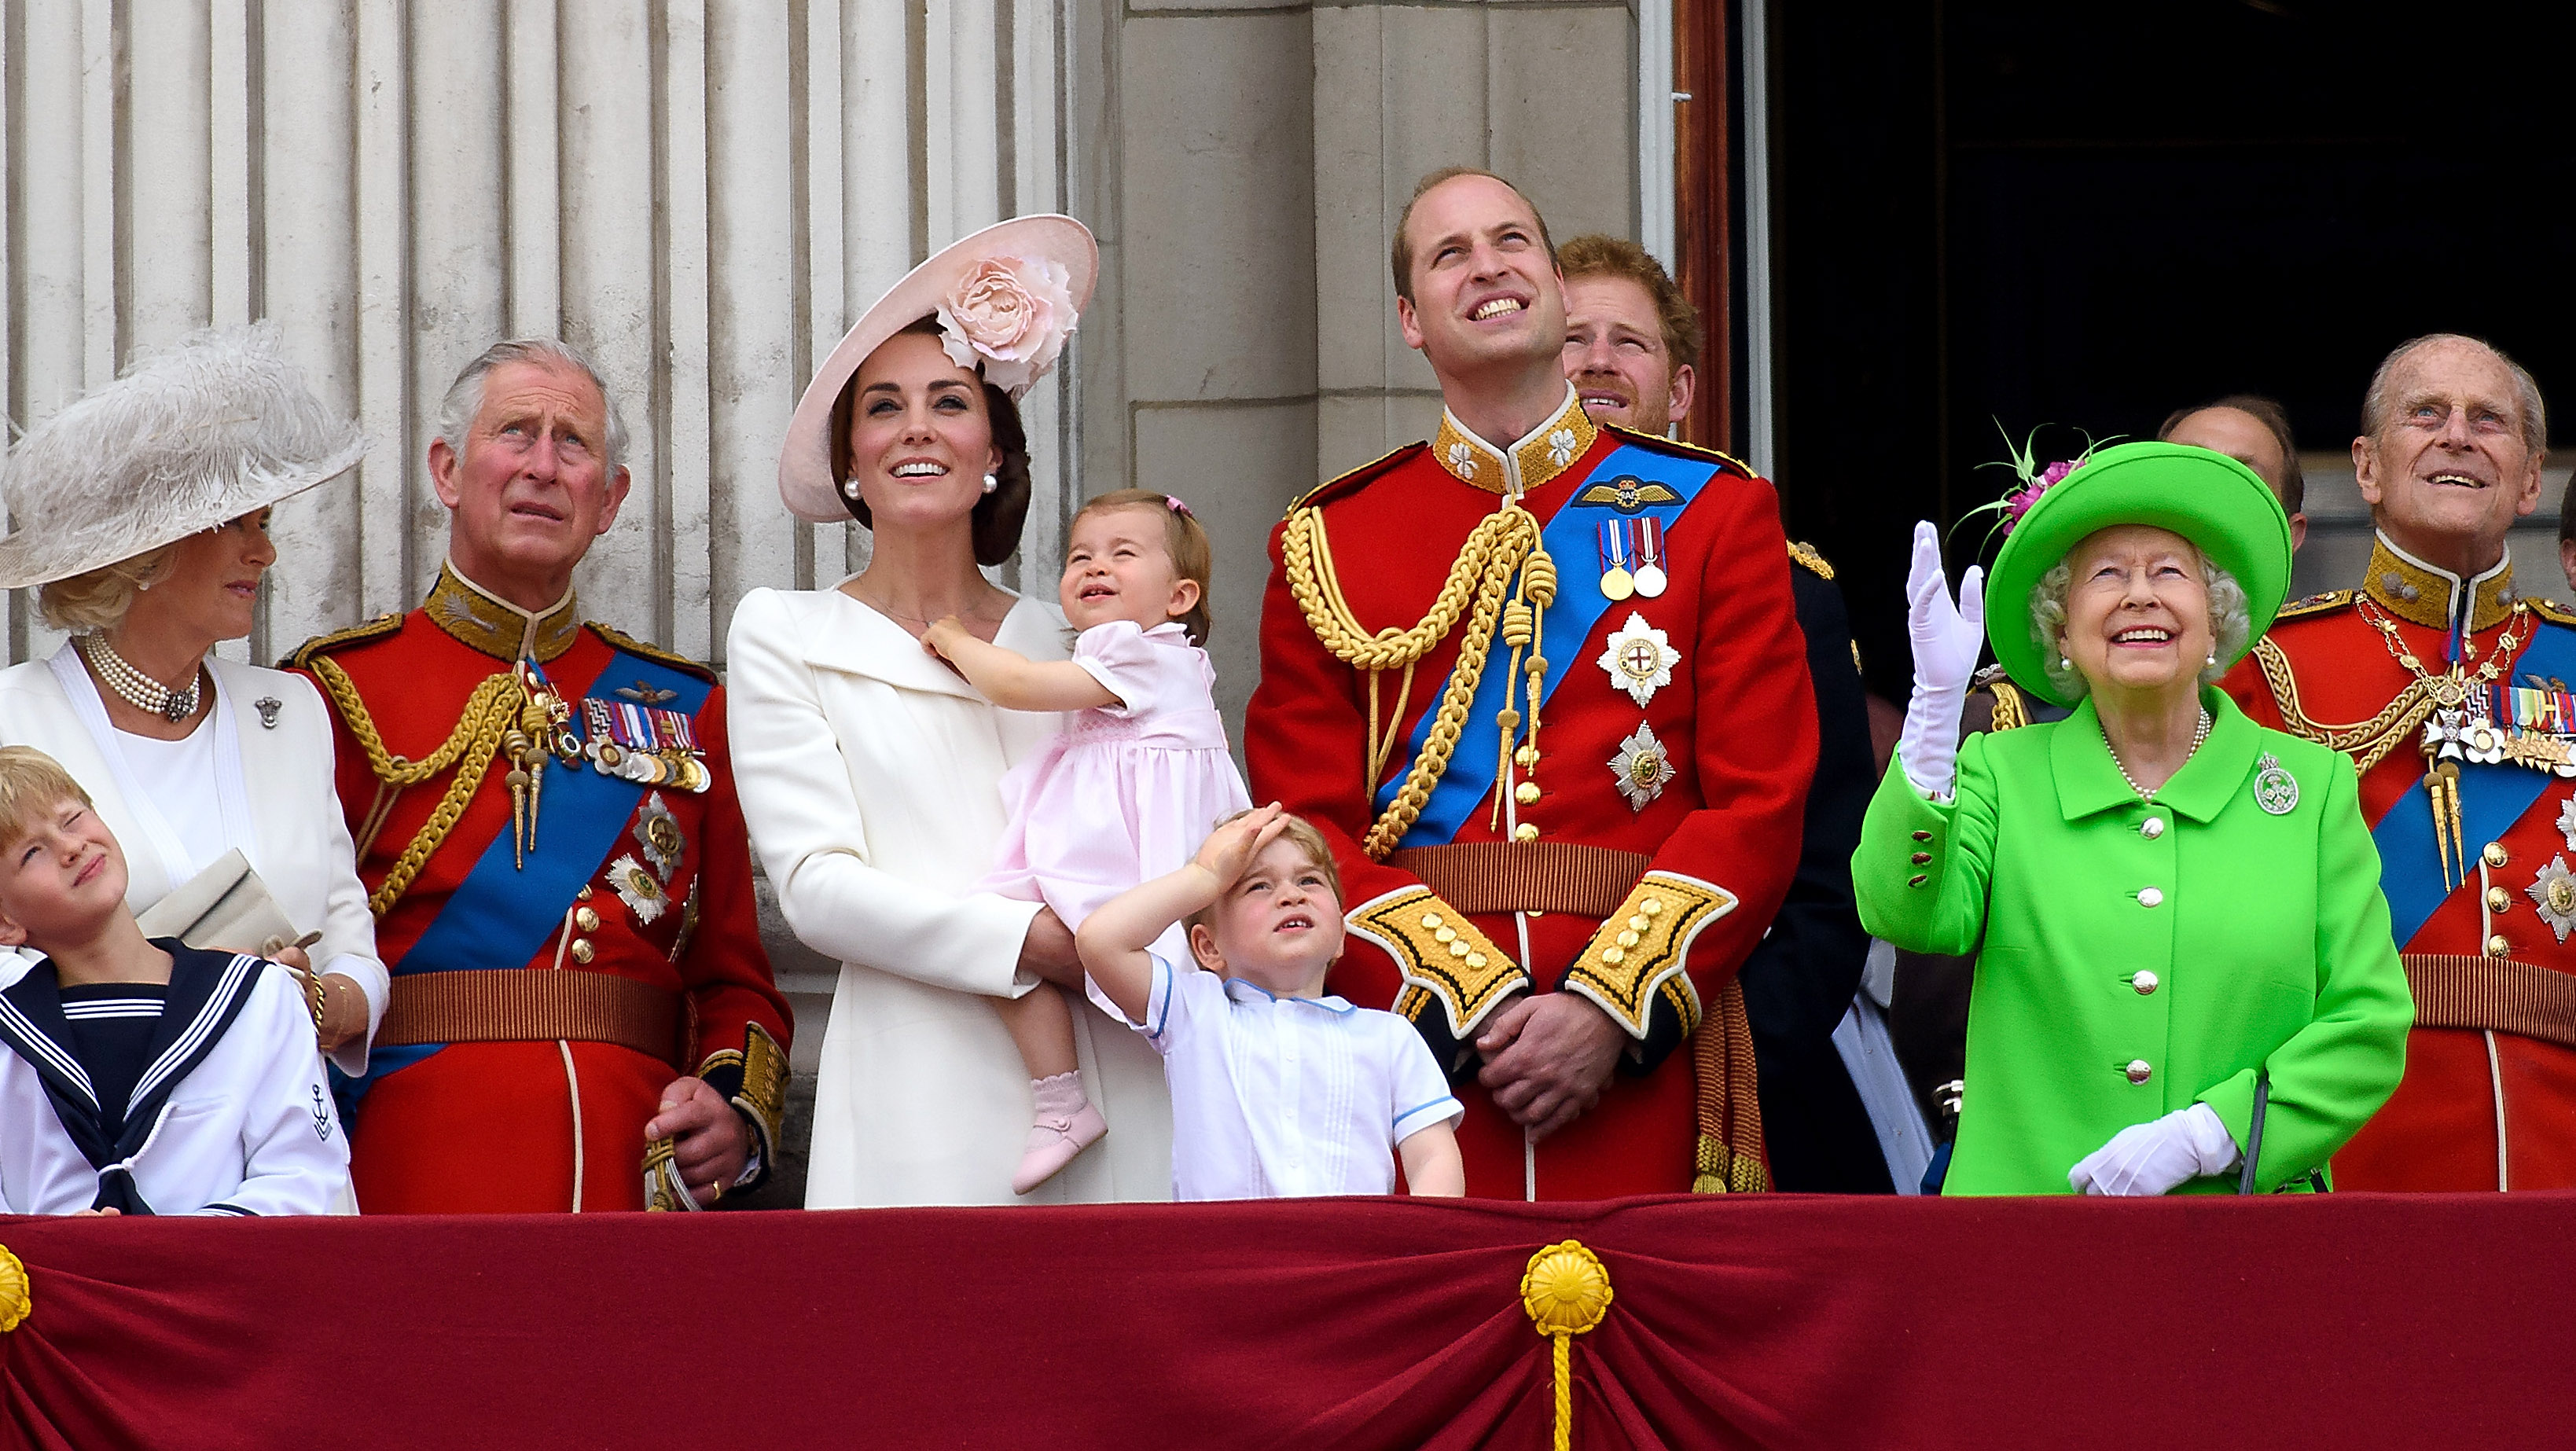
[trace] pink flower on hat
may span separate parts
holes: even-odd
[[[1055,364],[1074,325],[1076,310],[1070,292],[1070,274],[1062,264],[1043,259],[992,257],[977,261],[936,309],[945,353],[963,369],[982,365],[985,380],[1017,399]]]

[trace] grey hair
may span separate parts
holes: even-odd
[[[2390,423],[2397,401],[2392,395],[2393,376],[2399,364],[2413,353],[2430,345],[2458,342],[2484,349],[2506,368],[2514,383],[2521,435],[2527,449],[2536,457],[2546,453],[2548,436],[2544,401],[2532,375],[2511,357],[2484,339],[2456,333],[2432,333],[2412,339],[2391,350],[2374,372],[2362,404],[2363,433],[2376,440]]]
[[[2072,702],[2089,695],[2090,682],[2070,664],[2063,664],[2059,638],[2067,619],[2067,601],[2072,585],[2072,557],[2060,560],[2039,580],[2030,599],[2031,631],[2042,652],[2042,670],[2059,695]],[[2250,602],[2241,584],[2194,545],[2190,546],[2202,572],[2218,664],[2205,666],[2198,676],[2204,685],[2215,685],[2247,647],[2251,635]]]
[[[579,371],[598,389],[605,407],[607,462],[612,471],[623,466],[630,437],[614,392],[597,366],[582,352],[559,338],[529,337],[502,341],[491,346],[462,368],[443,397],[436,420],[436,434],[458,458],[463,456],[468,433],[483,404],[489,374],[503,365],[521,363]]]

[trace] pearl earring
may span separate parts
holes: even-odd
[[[2071,660],[2062,654],[2059,661],[2059,669],[2063,671],[2071,669]]]
[[[999,482],[997,476],[992,473],[987,473],[983,476],[982,493],[989,495],[997,491]]]
[[[2213,649],[2208,655],[2206,664],[2214,668],[2218,663]]]
[[[858,480],[854,477],[843,482],[841,486],[841,491],[846,498],[855,501],[861,497],[861,487]]]

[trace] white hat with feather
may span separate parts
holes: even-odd
[[[191,334],[168,348],[138,354],[118,379],[65,406],[18,441],[0,471],[0,500],[6,504],[5,536],[0,538],[0,588],[19,588],[69,578],[146,552],[268,506],[343,473],[356,464],[368,448],[354,421],[335,417],[307,387],[300,372],[282,356],[278,327],[263,323]]]

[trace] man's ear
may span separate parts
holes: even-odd
[[[1668,393],[1668,406],[1669,422],[1678,426],[1688,415],[1695,399],[1696,371],[1689,363],[1677,365],[1672,371]]]
[[[599,518],[596,533],[603,536],[614,522],[631,487],[631,473],[624,465],[616,468],[607,485]]]
[[[1204,969],[1222,974],[1224,967],[1223,955],[1208,924],[1200,923],[1192,926],[1189,932],[1189,942],[1193,956]]]
[[[2355,468],[2356,484],[2366,503],[2375,507],[2381,500],[2383,490],[2377,477],[2375,450],[2372,439],[2366,435],[2355,437],[2351,446],[2351,455]]]
[[[1400,332],[1407,346],[1419,352],[1424,346],[1424,335],[1419,325],[1415,304],[1411,299],[1399,296],[1396,302],[1396,311]]]
[[[454,510],[461,500],[461,490],[455,481],[460,459],[444,438],[433,438],[428,448],[427,460],[435,494],[445,508]]]

